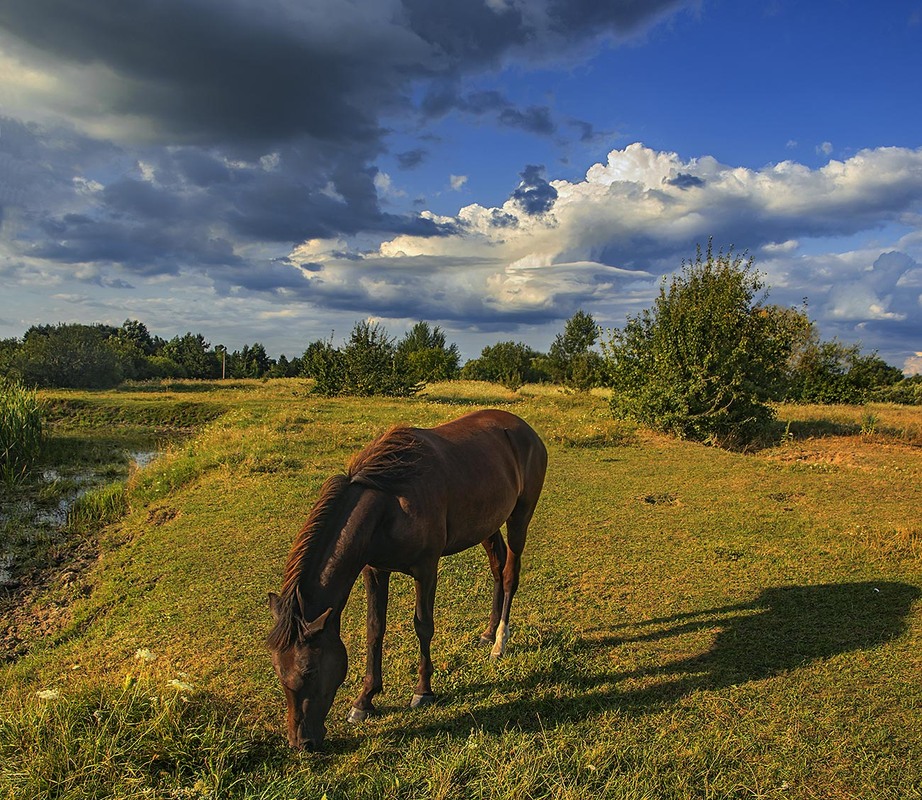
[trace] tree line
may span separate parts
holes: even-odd
[[[504,341],[484,348],[480,356],[462,365],[458,345],[448,342],[445,332],[438,326],[420,320],[400,340],[390,336],[382,324],[358,321],[342,345],[334,344],[333,337],[311,341],[300,356],[271,358],[261,343],[246,344],[239,350],[229,351],[221,345],[212,346],[201,333],[190,333],[167,340],[151,333],[143,322],[127,319],[121,326],[69,323],[39,325],[29,328],[21,339],[0,339],[0,374],[34,388],[110,389],[124,382],[175,379],[203,380],[290,377],[314,378],[316,392],[327,395],[408,395],[429,383],[461,378],[499,382],[515,390],[527,382],[554,382],[586,390],[599,383],[602,355],[592,350],[600,332],[591,315],[579,311],[567,323],[566,330],[556,338],[548,353],[540,353],[522,342]]]
[[[120,326],[67,324],[33,326],[19,339],[0,340],[0,375],[33,387],[108,388],[130,380],[304,377],[313,379],[314,391],[324,395],[412,395],[428,383],[460,378],[496,382],[514,390],[526,383],[550,382],[576,390],[611,388],[613,413],[690,439],[750,438],[772,418],[771,402],[861,403],[871,399],[922,404],[922,375],[909,378],[875,354],[863,354],[859,345],[822,340],[806,309],[769,305],[762,294],[763,283],[750,258],[714,251],[710,243],[668,280],[664,279],[654,304],[605,337],[591,315],[581,310],[568,319],[545,354],[512,339],[484,347],[480,355],[462,365],[459,350],[440,327],[421,320],[397,340],[381,324],[358,321],[342,345],[330,338],[311,341],[299,357],[271,359],[260,342],[230,352],[191,332],[167,340],[151,334],[141,321],[128,320]]]

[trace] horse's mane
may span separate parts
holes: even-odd
[[[351,482],[390,493],[400,492],[419,474],[422,455],[426,446],[414,429],[403,426],[395,426],[378,437],[353,458],[347,470],[348,477]]]
[[[280,651],[289,648],[297,641],[298,623],[302,616],[299,586],[302,578],[320,559],[331,539],[339,530],[330,522],[340,508],[347,489],[351,483],[389,493],[398,493],[420,474],[420,462],[425,445],[413,429],[397,425],[378,437],[355,456],[348,466],[346,474],[333,475],[325,481],[305,524],[297,535],[287,558],[276,623],[266,640],[270,648]]]

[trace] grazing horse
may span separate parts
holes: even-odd
[[[362,689],[349,714],[349,722],[360,722],[375,711],[372,699],[382,691],[382,652],[390,573],[396,571],[415,578],[416,600],[414,624],[420,647],[419,675],[411,708],[432,703],[430,645],[433,634],[433,611],[439,559],[481,543],[486,550],[494,580],[492,612],[480,642],[492,645],[492,657],[502,656],[508,639],[510,607],[519,582],[521,554],[545,478],[548,452],[534,430],[519,417],[500,410],[477,411],[431,429],[395,427],[376,439],[353,459],[346,474],[328,478],[304,526],[296,538],[287,560],[281,593],[268,595],[275,625],[266,640],[287,701],[288,740],[293,748],[314,750],[320,746],[326,733],[324,721],[347,671],[347,653],[340,636],[341,614],[351,590],[361,572],[367,595],[367,635],[366,672]],[[508,548],[499,529],[505,522]]]

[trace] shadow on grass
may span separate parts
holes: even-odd
[[[764,679],[845,653],[872,648],[902,635],[911,606],[922,594],[918,587],[899,583],[845,583],[767,589],[753,602],[674,615],[603,629],[611,635],[540,644],[541,650],[557,650],[549,664],[522,678],[503,678],[492,684],[463,686],[449,698],[462,702],[465,695],[484,698],[496,692],[514,694],[518,698],[476,711],[477,724],[494,733],[510,728],[534,732],[564,722],[578,722],[610,709],[638,715],[658,710],[697,690],[712,690]],[[709,650],[701,655],[621,672],[592,671],[594,656],[632,643],[653,642],[713,628],[721,628]],[[467,710],[456,719],[428,723],[408,716],[407,727],[416,735],[431,735],[470,726],[472,715]]]
[[[861,433],[861,424],[838,422],[826,419],[808,419],[806,420],[793,420],[788,424],[782,425],[776,422],[779,432],[786,430],[794,440],[800,441],[812,438],[834,437],[841,436],[853,436]]]

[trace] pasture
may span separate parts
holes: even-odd
[[[50,435],[101,435],[142,407],[156,425],[158,410],[178,406],[201,425],[127,482],[128,514],[93,538],[100,558],[80,575],[52,581],[34,601],[35,635],[26,654],[0,665],[0,797],[13,798],[607,798],[919,798],[922,786],[922,409],[896,406],[779,408],[777,435],[761,449],[738,454],[664,437],[612,420],[605,397],[526,386],[517,393],[482,383],[439,384],[411,399],[317,398],[301,380],[182,386],[164,392],[44,393],[60,411]],[[482,548],[442,560],[436,602],[434,706],[409,711],[417,660],[411,579],[395,574],[392,584],[379,715],[357,726],[345,721],[364,674],[364,592],[359,581],[342,616],[350,669],[328,719],[327,741],[321,753],[295,753],[285,743],[284,699],[263,641],[270,627],[266,593],[278,590],[289,548],[323,481],[377,434],[395,422],[428,427],[486,406],[504,408],[524,417],[548,444],[550,469],[529,535],[506,655],[496,662],[474,644],[489,615],[492,582]]]

